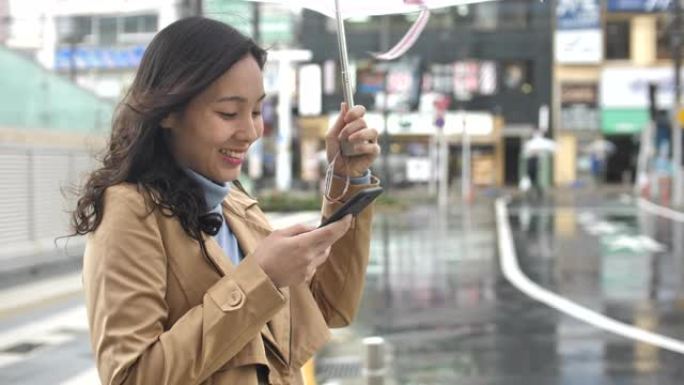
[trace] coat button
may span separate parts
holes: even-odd
[[[231,292],[229,296],[229,306],[235,306],[239,305],[242,300],[243,296],[241,292],[236,289],[232,291]]]

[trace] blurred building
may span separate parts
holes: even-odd
[[[557,5],[555,43],[554,119],[555,135],[559,145],[555,165],[555,181],[557,185],[565,185],[588,179],[592,171],[592,161],[599,157],[604,158],[606,178],[609,183],[630,182],[634,179],[641,134],[650,121],[648,87],[650,83],[658,84],[657,109],[669,110],[673,105],[674,74],[670,41],[672,20],[671,1],[597,0],[584,1],[558,0]],[[615,144],[615,152],[608,154],[597,154],[587,150],[594,142],[605,140]],[[669,127],[663,127],[665,134],[669,136]]]
[[[8,37],[9,26],[6,21],[9,15],[9,0],[0,0],[0,45],[4,45]]]
[[[401,171],[394,170],[395,182],[423,181],[419,170],[429,170],[431,140],[437,133],[436,122],[440,120],[433,102],[445,96],[451,100],[448,110],[443,114],[444,130],[450,143],[451,155],[450,178],[459,177],[461,143],[464,120],[473,142],[472,170],[474,183],[482,185],[498,185],[517,182],[521,144],[539,125],[540,108],[551,103],[551,8],[548,3],[531,0],[508,0],[459,6],[433,11],[428,25],[415,45],[404,57],[395,62],[380,64],[372,62],[370,53],[386,50],[399,40],[409,28],[416,15],[398,15],[349,20],[346,24],[350,57],[356,70],[356,102],[369,108],[369,119],[375,127],[383,128],[384,93],[388,93],[388,130],[392,135],[391,158],[407,158]],[[337,77],[337,45],[333,20],[305,9],[299,33],[301,45],[314,53],[313,61],[322,68],[323,115],[338,110],[342,96]],[[329,120],[321,120],[321,125],[328,124]],[[307,120],[314,125],[313,117]]]
[[[146,46],[157,31],[184,15],[189,14],[187,2],[176,2],[165,0],[145,0],[135,1],[119,0],[109,1],[55,0],[9,0],[9,36],[7,46],[16,51],[22,52],[39,61],[45,68],[67,76],[80,85],[95,92],[99,96],[117,100],[131,82]]]

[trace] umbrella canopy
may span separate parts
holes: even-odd
[[[525,157],[529,157],[541,154],[545,154],[552,153],[556,151],[556,142],[550,139],[544,137],[540,135],[536,135],[525,143],[523,149],[523,153]]]
[[[420,15],[406,34],[395,46],[385,53],[377,53],[372,55],[379,60],[392,60],[398,58],[411,48],[427,24],[429,16],[429,9],[442,8],[452,6],[494,1],[498,0],[248,0],[255,2],[277,3],[287,7],[293,7],[306,8],[336,19],[337,23],[337,32],[342,80],[342,85],[345,101],[348,106],[354,106],[353,91],[350,80],[349,64],[344,25],[344,19],[351,17],[362,17],[380,15],[409,13],[420,11]],[[355,154],[348,142],[344,141],[342,145],[342,151],[344,155],[350,156]]]
[[[452,6],[486,2],[495,0],[383,0],[340,0],[340,12],[342,18],[373,16],[393,14],[401,14],[421,11],[423,9],[435,9],[448,7]],[[288,7],[296,7],[310,9],[332,18],[336,17],[335,0],[248,0],[255,2],[278,3]]]

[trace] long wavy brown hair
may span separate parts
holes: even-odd
[[[200,17],[191,17],[174,22],[156,35],[145,51],[132,86],[116,109],[113,119],[111,136],[100,167],[92,172],[79,195],[77,206],[72,216],[72,227],[75,235],[84,235],[96,230],[101,223],[104,212],[104,194],[108,187],[123,183],[134,183],[144,195],[151,210],[160,209],[165,215],[177,217],[186,233],[203,246],[199,218],[206,210],[205,201],[200,186],[187,176],[172,155],[164,131],[160,126],[160,121],[171,113],[183,111],[189,102],[246,55],[252,55],[263,68],[267,53],[253,41],[232,27],[217,21]]]

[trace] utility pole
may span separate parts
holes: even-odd
[[[260,20],[261,16],[260,7],[260,2],[252,2],[252,35],[253,39],[257,44],[261,44],[260,25]]]
[[[202,0],[184,0],[181,4],[181,13],[183,17],[202,16],[203,12],[202,11]]]
[[[383,185],[386,190],[390,189],[392,182],[392,177],[389,164],[389,158],[391,146],[391,140],[388,121],[389,112],[388,77],[390,67],[389,63],[385,63],[380,66],[383,73],[383,89],[384,95],[382,108],[384,131],[382,137],[382,141],[381,145],[382,151],[382,164],[384,181]],[[391,30],[391,16],[385,15],[381,17],[380,42],[380,52],[385,52],[390,48]]]
[[[674,102],[672,107],[671,122],[673,149],[673,202],[675,206],[682,206],[683,202],[682,179],[682,129],[680,126],[678,117],[681,106],[681,75],[682,57],[681,53],[682,43],[682,7],[681,0],[674,0],[674,24],[671,30],[671,42],[673,51],[674,73]]]

